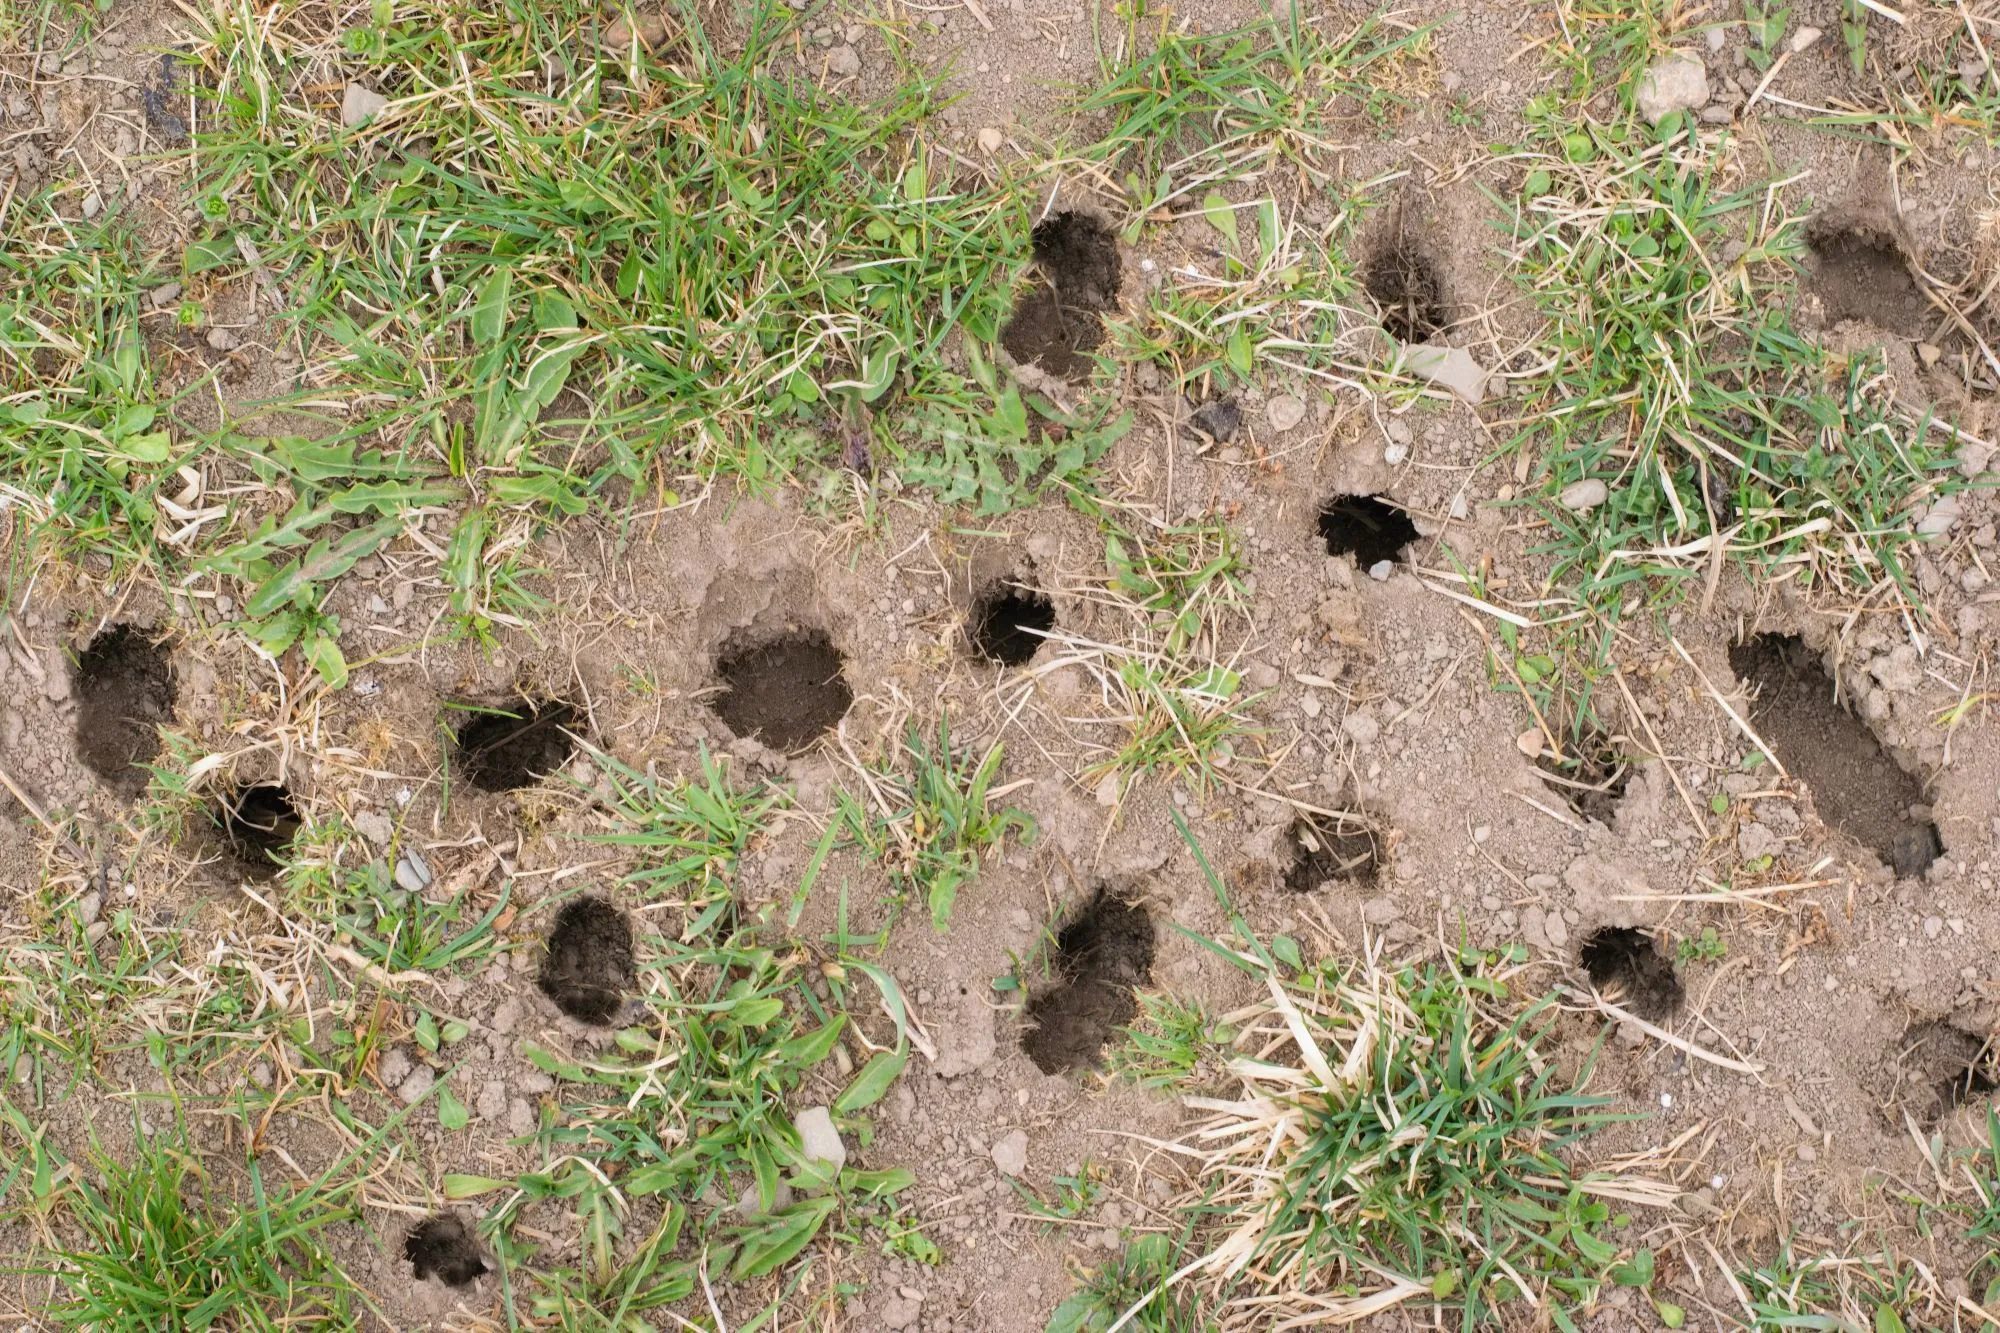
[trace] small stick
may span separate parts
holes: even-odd
[[[0,785],[4,785],[26,811],[61,845],[65,852],[81,865],[89,866],[89,859],[77,844],[52,822],[42,809],[11,776],[4,767],[0,767]]]
[[[1614,666],[1614,677],[1628,706],[1643,728],[1656,756],[1668,772],[1671,780],[1698,829],[1706,840],[1710,832],[1698,808],[1683,785],[1674,766],[1669,759],[1649,720],[1637,704],[1622,674],[1622,670]]]
[[[1564,757],[1564,750],[1513,665],[1510,654],[1504,654],[1497,650],[1485,627],[1466,610],[1460,608],[1460,614],[1475,630],[1488,648],[1490,656],[1502,666],[1516,685],[1543,735],[1554,759],[1559,763]],[[1432,590],[1455,598],[1459,596],[1439,587]]]
[[[1789,780],[1791,775],[1781,761],[1753,728],[1730,705],[1721,693],[1713,685],[1702,669],[1679,643],[1677,638],[1670,635],[1669,642],[1677,654],[1691,667],[1715,701],[1737,727],[1763,754],[1781,776]]]
[[[1673,1034],[1630,1013],[1594,992],[1587,996],[1569,986],[1560,986],[1560,990],[1571,998],[1585,1002],[1607,1016],[1623,1022],[1630,1022],[1647,1034],[1696,1058],[1730,1070],[1756,1076],[1764,1067],[1723,1056]]]
[[[1509,791],[1508,794],[1514,796],[1566,826],[1581,832],[1587,831],[1585,826],[1557,812],[1526,795],[1516,791]]]

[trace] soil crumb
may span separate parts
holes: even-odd
[[[987,660],[1009,666],[1020,666],[1029,662],[1044,641],[1042,635],[1055,628],[1056,618],[1053,602],[1044,594],[1034,589],[1017,585],[1005,585],[990,589],[976,601],[970,621],[970,638],[975,651]]]
[[[1820,818],[1872,850],[1900,876],[1921,875],[1944,849],[1934,824],[1910,818],[1909,808],[1924,802],[1922,784],[1886,754],[1868,726],[1836,702],[1835,687],[1818,654],[1796,635],[1765,634],[1730,649],[1730,664],[1736,675],[1756,689],[1750,720],[1788,770],[1808,786]]]
[[[1366,570],[1385,560],[1400,560],[1405,547],[1420,536],[1408,514],[1399,506],[1376,495],[1337,495],[1328,500],[1319,511],[1317,525],[1329,555],[1353,555],[1360,569]]]
[[[1002,345],[1016,361],[1032,365],[1073,383],[1087,378],[1093,366],[1089,356],[1103,341],[1106,332],[1101,313],[1115,308],[1122,269],[1116,238],[1101,222],[1084,213],[1061,212],[1035,226],[1032,249],[1042,278],[1021,298],[1001,334]]]
[[[1607,736],[1594,728],[1587,730],[1572,746],[1564,761],[1557,761],[1545,753],[1534,761],[1543,772],[1545,782],[1559,791],[1572,810],[1581,816],[1610,825],[1632,775],[1632,767]]]
[[[475,1240],[463,1221],[455,1214],[442,1214],[427,1218],[412,1228],[405,1238],[404,1251],[406,1260],[412,1264],[415,1278],[421,1280],[434,1275],[452,1287],[465,1287],[488,1271]]]
[[[75,661],[73,690],[79,705],[76,737],[81,760],[92,771],[120,792],[137,793],[147,781],[143,766],[156,758],[162,747],[158,728],[172,721],[177,693],[169,652],[134,625],[118,624],[100,631]]]
[[[1294,857],[1282,881],[1291,892],[1310,892],[1333,880],[1364,888],[1375,885],[1379,863],[1379,847],[1372,827],[1361,815],[1344,815],[1333,819],[1317,816],[1303,815],[1292,824],[1286,843]]]
[[[1602,927],[1588,934],[1582,945],[1579,959],[1594,984],[1614,1003],[1622,1004],[1639,1017],[1653,1022],[1671,1015],[1682,1001],[1682,987],[1670,961],[1660,950],[1656,939],[1649,932],[1631,927]]]
[[[1996,1067],[1996,1053],[1989,1043],[1948,1023],[1934,1020],[1917,1023],[1907,1031],[1897,1054],[1897,1092],[1890,1100],[1893,1109],[1907,1109],[1924,1126],[1934,1126],[1956,1109],[2000,1089],[2000,1068]]]
[[[1426,342],[1447,329],[1448,323],[1441,298],[1441,287],[1434,265],[1406,238],[1379,253],[1364,271],[1364,287],[1382,310],[1382,328],[1401,344]]]
[[[524,698],[504,708],[482,710],[462,725],[457,734],[459,769],[465,781],[481,791],[504,792],[530,786],[563,767],[575,753],[576,743],[570,730],[580,718],[574,706],[562,701],[533,702]]]
[[[240,785],[224,796],[218,804],[216,816],[229,847],[246,872],[266,879],[274,874],[302,824],[289,788],[276,782]]]
[[[1923,293],[1893,232],[1885,225],[1855,213],[1826,212],[1816,215],[1807,227],[1807,240],[1815,259],[1812,287],[1822,302],[1829,325],[1851,318],[1911,339],[1929,336],[1938,316]]]
[[[539,988],[568,1016],[584,1023],[609,1025],[623,1007],[625,995],[636,983],[632,932],[625,913],[599,898],[581,897],[562,906],[547,942],[547,951],[538,980]]]
[[[1100,890],[1084,909],[1057,933],[1053,961],[1057,986],[1031,1001],[1026,1012],[1032,1026],[1022,1037],[1022,1049],[1044,1074],[1095,1066],[1112,1034],[1138,1017],[1135,988],[1149,982],[1155,947],[1151,919],[1144,908]]]
[[[852,705],[853,695],[843,675],[843,660],[824,631],[804,630],[724,649],[716,671],[726,689],[714,701],[715,712],[737,737],[755,737],[772,748],[790,753],[801,750],[836,725]]]

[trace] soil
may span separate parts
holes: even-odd
[[[1021,666],[1030,662],[1045,641],[1044,636],[1057,625],[1054,603],[1045,595],[1031,588],[1007,586],[988,590],[975,604],[972,615],[970,634],[974,651],[987,660],[1006,666]]]
[[[1407,546],[1421,536],[1407,511],[1395,503],[1377,495],[1337,495],[1328,500],[1319,510],[1318,527],[1328,556],[1352,556],[1360,567],[1366,570],[1384,561],[1403,560]]]
[[[1400,343],[1424,343],[1447,331],[1449,320],[1442,300],[1440,279],[1432,263],[1407,235],[1399,235],[1395,243],[1379,252],[1364,270],[1364,287],[1380,309],[1383,329]]]
[[[1041,281],[1020,298],[1001,335],[1001,345],[1014,360],[1075,383],[1087,378],[1094,365],[1089,356],[1105,338],[1103,314],[1116,309],[1123,268],[1116,238],[1100,220],[1081,212],[1063,211],[1039,223],[1033,230],[1033,251]]]
[[[1634,767],[1601,731],[1593,729],[1576,743],[1570,755],[1560,761],[1545,753],[1534,762],[1548,774],[1548,780],[1575,813],[1610,825],[1633,774]]]
[[[842,657],[823,630],[801,630],[728,648],[718,662],[717,673],[725,688],[713,703],[717,714],[736,736],[757,739],[776,750],[795,752],[807,747],[841,721],[853,704],[853,695],[845,677]]]
[[[1917,340],[1935,335],[1941,314],[1924,296],[1906,258],[1907,251],[1894,225],[1875,210],[1839,209],[1814,216],[1806,231],[1813,258],[1812,289],[1823,303],[1828,321],[1858,320]]]
[[[75,659],[73,688],[80,704],[77,727],[78,753],[86,767],[120,790],[135,792],[146,784],[144,765],[155,759],[161,751],[159,728],[172,719],[177,695],[169,651],[134,624],[118,624],[99,632]]]
[[[564,1014],[585,1024],[607,1025],[620,1016],[636,983],[631,924],[621,910],[597,897],[580,897],[562,906],[548,940],[537,984]]]
[[[1380,862],[1380,851],[1375,831],[1362,816],[1330,817],[1304,814],[1291,825],[1288,835],[1293,860],[1284,874],[1284,885],[1293,892],[1308,892],[1322,888],[1331,881],[1340,881],[1364,891],[1374,885]]]
[[[1622,1003],[1641,1018],[1656,1022],[1669,1017],[1682,1003],[1683,989],[1670,959],[1663,954],[1654,934],[1632,927],[1606,926],[1592,932],[1581,945],[1579,960],[1593,983],[1614,1003]]]
[[[412,1266],[414,1277],[419,1281],[434,1276],[450,1287],[467,1287],[488,1271],[475,1238],[462,1219],[454,1213],[428,1217],[411,1229],[404,1240],[404,1256]]]
[[[1050,964],[1056,981],[1030,1001],[1026,1013],[1029,1027],[1020,1041],[1024,1052],[1046,1074],[1095,1067],[1114,1032],[1133,1021],[1139,1012],[1135,989],[1150,982],[1155,951],[1154,928],[1146,908],[1102,890],[1056,934]]]
[[[510,791],[533,785],[561,768],[576,751],[574,732],[581,720],[575,706],[560,700],[537,702],[521,699],[504,707],[481,709],[460,726],[457,733],[458,765],[462,778],[475,789],[488,792]]]
[[[216,805],[217,820],[226,842],[246,873],[269,878],[301,827],[301,821],[289,789],[281,783],[257,783],[241,786],[224,796]]]
[[[1757,688],[1750,718],[1785,766],[1808,785],[1821,818],[1868,847],[1900,875],[1921,875],[1943,850],[1934,823],[1914,813],[1927,809],[1922,783],[1887,756],[1875,735],[1837,701],[1835,685],[1816,654],[1799,636],[1766,634],[1730,649],[1730,664],[1737,674]]]

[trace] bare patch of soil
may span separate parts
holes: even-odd
[[[1660,949],[1657,939],[1650,932],[1633,927],[1609,926],[1590,932],[1581,946],[1580,961],[1591,979],[1608,1000],[1623,1005],[1640,1017],[1653,1022],[1669,1016],[1678,1008],[1684,992],[1670,960]]]
[[[1829,323],[1852,319],[1913,339],[1928,336],[1938,317],[1911,270],[1903,247],[1890,227],[1857,211],[1835,210],[1817,214],[1807,226],[1807,239],[1815,260],[1812,287],[1822,302]]]
[[[1134,989],[1150,980],[1155,944],[1150,916],[1144,908],[1101,890],[1086,907],[1057,933],[1052,961],[1057,980],[1055,987],[1032,1000],[1026,1012],[1032,1026],[1022,1037],[1022,1049],[1040,1070],[1049,1074],[1095,1066],[1112,1034],[1135,1019],[1139,1011]]]
[[[1104,341],[1105,330],[1101,313],[1115,308],[1122,270],[1116,239],[1104,224],[1087,214],[1066,210],[1038,224],[1033,231],[1034,257],[1043,279],[1021,299],[1001,335],[1002,344],[1013,358],[1075,383],[1087,377],[1091,369],[1089,354]]]
[[[460,1287],[469,1285],[488,1271],[477,1243],[470,1230],[457,1215],[446,1213],[427,1218],[411,1229],[404,1241],[404,1256],[413,1267],[414,1276],[418,1281],[434,1275],[449,1286]]]
[[[773,748],[792,753],[803,749],[837,724],[852,704],[853,694],[845,679],[843,659],[823,630],[803,630],[725,648],[716,671],[726,690],[713,702],[716,713],[735,736],[754,737]]]
[[[610,1024],[622,1008],[626,995],[636,983],[632,931],[625,913],[599,898],[581,897],[562,906],[550,935],[538,985],[563,1013],[579,1021],[599,1025]]]
[[[75,660],[73,686],[78,702],[77,740],[80,758],[89,769],[121,792],[135,793],[146,784],[143,767],[160,753],[159,728],[173,719],[177,693],[170,653],[133,624],[116,624],[100,632]]]
[[[1756,688],[1750,720],[1787,769],[1809,787],[1821,818],[1873,851],[1900,876],[1920,875],[1943,850],[1935,825],[1911,818],[1910,808],[1924,801],[1923,785],[1890,758],[1867,725],[1840,706],[1819,654],[1797,636],[1765,634],[1730,648],[1730,663],[1737,676]]]
[[[1420,537],[1406,510],[1378,495],[1335,495],[1322,505],[1316,523],[1329,555],[1352,555],[1363,570],[1386,560],[1401,560],[1406,546]]]
[[[969,626],[970,641],[976,654],[990,661],[1011,667],[1029,663],[1043,642],[1043,635],[1056,626],[1055,606],[1048,596],[1032,588],[1010,583],[989,589],[974,603]]]
[[[581,720],[575,706],[563,701],[534,702],[524,698],[504,708],[481,711],[462,725],[457,734],[459,771],[466,782],[480,790],[499,793],[531,786],[562,767],[575,754],[576,742],[570,730]]]
[[[1373,887],[1379,866],[1380,848],[1372,825],[1358,814],[1334,819],[1304,814],[1292,824],[1285,842],[1293,857],[1290,867],[1284,872],[1284,886],[1292,892],[1310,892],[1333,880],[1364,888]]]

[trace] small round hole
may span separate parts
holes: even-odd
[[[987,591],[975,604],[970,621],[971,640],[976,652],[990,661],[1009,666],[1028,664],[1042,644],[1044,635],[1055,627],[1056,619],[1053,602],[1045,595],[1033,589],[1011,585]]]

